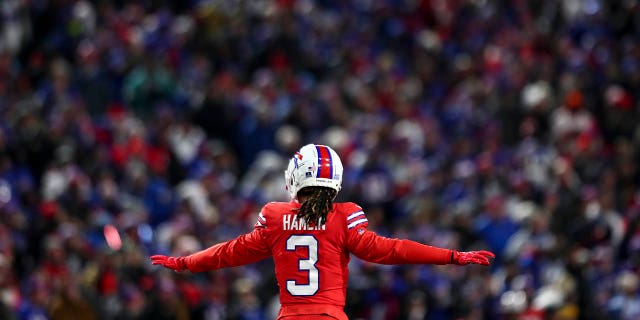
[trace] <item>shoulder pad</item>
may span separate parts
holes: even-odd
[[[336,203],[336,208],[339,212],[344,214],[349,215],[356,212],[364,210],[360,206],[353,202],[345,202],[343,203]]]
[[[288,213],[296,208],[297,208],[296,204],[292,202],[269,202],[263,206],[261,210],[261,214],[268,218],[270,216],[279,216],[283,214]]]

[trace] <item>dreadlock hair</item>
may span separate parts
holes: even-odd
[[[305,187],[298,192],[298,197],[302,196],[307,198],[302,203],[297,215],[299,219],[303,219],[306,221],[307,225],[314,226],[318,223],[322,226],[326,221],[327,215],[333,208],[333,201],[337,194],[337,191],[331,188],[325,187],[317,187]]]

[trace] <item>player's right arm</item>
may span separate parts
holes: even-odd
[[[232,240],[220,243],[203,250],[184,257],[170,257],[162,255],[155,255],[150,257],[153,265],[162,265],[166,267],[177,271],[188,270],[192,272],[201,272],[248,264],[259,261],[268,257],[272,254],[266,245],[261,240],[260,230],[255,230],[249,233],[244,234]]]
[[[359,258],[366,261],[382,264],[436,264],[440,265],[449,264],[456,264],[460,265],[473,264],[490,265],[489,259],[494,257],[493,253],[486,251],[479,251],[461,252],[454,250],[436,247],[423,244],[414,241],[403,239],[394,239],[381,236],[372,231],[367,230],[368,222],[361,208],[353,203],[353,212],[347,215],[347,247],[349,251]]]
[[[185,264],[187,269],[192,272],[199,272],[249,264],[262,260],[270,256],[271,252],[262,238],[261,230],[257,229],[249,233],[240,236],[232,240],[214,245],[204,250],[185,257]]]
[[[161,255],[155,255],[150,257],[153,265],[160,265],[178,271],[188,270],[192,272],[200,272],[244,265],[259,261],[271,256],[271,251],[264,238],[264,233],[267,226],[266,220],[260,212],[256,223],[252,232],[241,235],[232,240],[220,243],[203,250],[184,257],[172,257]]]

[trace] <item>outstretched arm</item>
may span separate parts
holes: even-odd
[[[425,245],[414,241],[408,240],[392,239],[380,236],[373,232],[363,228],[355,232],[350,232],[348,243],[348,250],[357,257],[366,261],[383,264],[455,264],[460,265],[473,264],[490,265],[489,259],[494,257],[493,253],[486,251],[476,251],[464,252]]]
[[[200,272],[214,270],[222,268],[238,266],[253,263],[269,257],[271,253],[268,247],[263,240],[260,230],[255,230],[250,233],[242,235],[232,240],[214,245],[206,249],[184,257],[170,257],[162,255],[155,255],[150,257],[153,265],[160,265],[178,271],[188,270],[192,272]]]

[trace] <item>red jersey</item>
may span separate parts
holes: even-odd
[[[453,251],[424,245],[413,241],[386,238],[367,230],[368,222],[366,216],[361,207],[353,203],[335,203],[324,225],[310,225],[296,216],[300,204],[296,202],[270,202],[262,208],[253,231],[230,241],[218,244],[185,258],[185,262],[188,269],[193,272],[197,272],[248,264],[273,256],[282,307],[279,317],[308,314],[326,314],[339,319],[346,319],[343,309],[345,304],[350,253],[366,261],[384,264],[445,264],[452,263]]]

